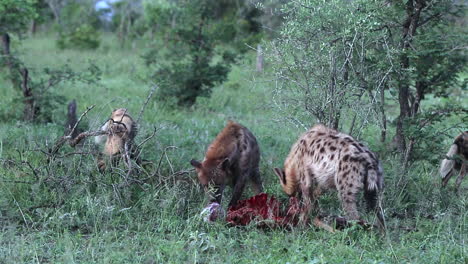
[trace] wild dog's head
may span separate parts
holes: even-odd
[[[120,108],[113,110],[113,111],[109,120],[109,128],[111,133],[114,134],[118,134],[119,136],[123,136],[126,131],[129,134],[133,129],[133,120],[129,114],[128,110],[125,108]]]
[[[111,118],[115,120],[113,121],[120,121],[116,118],[120,117],[123,117],[124,115],[128,115],[128,110],[125,108],[117,108],[112,111]]]
[[[200,183],[203,187],[205,191],[209,195],[215,200],[219,203],[221,199],[221,195],[225,187],[227,179],[227,173],[229,168],[230,162],[228,158],[217,160],[205,160],[202,162],[192,159],[190,163],[195,169],[197,173],[198,179]]]
[[[284,169],[277,168],[273,168],[275,173],[278,177],[280,181],[280,184],[283,190],[287,195],[291,197],[296,195],[297,187],[297,181],[295,177],[295,172],[294,170],[288,171],[290,173],[287,175]]]

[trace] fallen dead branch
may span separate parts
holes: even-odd
[[[70,141],[70,145],[71,147],[75,147],[78,144],[85,138],[93,136],[96,136],[105,135],[110,134],[106,131],[100,130],[96,131],[86,131],[79,134],[78,135],[76,138]]]

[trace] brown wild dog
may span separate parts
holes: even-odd
[[[111,162],[115,167],[122,156],[128,163],[130,157],[128,157],[124,154],[132,154],[133,141],[137,132],[137,128],[136,124],[125,108],[114,109],[111,116],[101,128],[102,131],[108,132],[108,134],[104,136],[96,137],[96,143],[101,143],[105,137],[106,141],[102,154],[99,155],[98,160],[98,167],[101,172],[105,170],[106,166],[104,158],[105,157],[111,158]]]
[[[442,187],[446,186],[449,180],[453,175],[455,173],[454,170],[460,171],[455,184],[456,186],[456,190],[458,190],[465,175],[466,175],[468,159],[468,131],[465,131],[456,137],[447,154],[446,153],[446,158],[442,161],[440,169],[440,174],[442,178]]]
[[[240,198],[245,187],[247,181],[251,181],[255,194],[262,193],[262,184],[259,171],[260,150],[255,136],[245,127],[230,120],[225,127],[217,136],[207,149],[204,160],[202,162],[192,159],[190,163],[195,167],[199,181],[207,193],[210,197],[210,202],[214,202],[221,203],[222,194],[227,184],[233,186],[232,198],[229,203],[229,207],[235,205]]]
[[[383,173],[380,163],[375,154],[371,152],[368,148],[348,135],[319,124],[313,127],[301,136],[297,142],[292,146],[291,150],[284,163],[284,169],[274,168],[275,173],[279,177],[282,188],[289,196],[299,195],[301,202],[300,224],[304,225],[307,221],[312,206],[318,214],[318,198],[323,191],[330,189],[336,189],[343,208],[350,220],[360,220],[356,202],[358,192],[363,189],[368,209],[376,210],[380,229],[384,229],[384,220],[382,212],[376,207],[380,193],[383,189]],[[313,220],[315,225],[333,231],[331,227],[322,224],[318,217]]]

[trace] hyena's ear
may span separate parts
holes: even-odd
[[[200,162],[194,159],[193,158],[190,162],[192,166],[196,168],[201,169],[202,165]]]
[[[227,170],[230,164],[230,162],[229,158],[225,158],[220,165],[220,168],[223,170]]]
[[[284,170],[283,170],[279,168],[274,168],[275,175],[276,174],[279,178],[281,183],[285,185],[286,183],[286,176]]]

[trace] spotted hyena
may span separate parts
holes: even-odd
[[[221,202],[222,194],[227,184],[233,186],[233,191],[229,206],[235,205],[241,196],[247,181],[251,181],[253,185],[254,190],[257,194],[262,192],[262,184],[259,172],[259,167],[260,153],[258,144],[255,137],[248,129],[241,125],[230,120],[225,128],[220,132],[208,148],[204,160],[201,162],[195,160],[191,160],[191,165],[195,167],[200,182],[211,197],[211,202]],[[209,184],[213,187],[209,189]]]
[[[440,174],[442,178],[442,186],[445,187],[451,177],[454,173],[454,170],[458,170],[459,174],[456,181],[456,190],[458,190],[461,183],[463,179],[466,174],[468,161],[468,131],[465,131],[456,137],[447,154],[445,159],[441,162]]]
[[[297,194],[301,197],[302,207],[300,218],[302,224],[306,224],[312,204],[317,214],[318,208],[317,199],[323,190],[336,189],[345,212],[351,220],[360,220],[356,202],[358,192],[363,188],[368,209],[376,208],[378,196],[383,189],[383,172],[377,157],[365,146],[348,135],[329,128],[323,125],[316,125],[303,134],[293,146],[284,164],[284,169],[274,168],[275,172],[279,178],[282,187],[286,194],[292,196]],[[384,221],[382,213],[378,210],[378,218],[380,226],[384,228]]]

